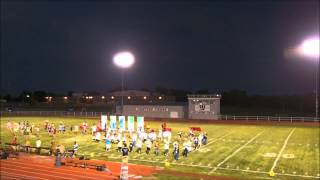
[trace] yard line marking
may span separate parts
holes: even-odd
[[[208,145],[213,143],[224,138],[225,137],[231,134],[233,132],[230,132],[226,134],[222,136],[221,136],[218,138],[210,142],[205,145],[204,145],[200,147],[208,146]],[[190,152],[190,153],[198,151],[198,150],[201,148],[197,149],[193,151]]]
[[[231,158],[244,148],[250,143],[253,141],[263,133],[265,131],[263,131],[257,134],[246,143],[236,150],[222,161],[222,162],[219,163],[216,167],[220,167],[220,166]],[[213,173],[216,169],[216,168],[213,169],[213,170],[209,172],[209,174]]]
[[[274,172],[273,171],[277,164],[285,148],[286,147],[289,140],[291,136],[295,130],[297,128],[294,128],[287,137],[281,149],[278,154],[277,158],[275,160],[271,169],[270,168],[270,172]]]

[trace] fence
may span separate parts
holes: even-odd
[[[293,117],[281,116],[276,116],[278,117],[272,116],[239,116],[225,115],[221,115],[219,118],[219,120],[226,120],[230,121],[235,120],[252,121],[271,121],[275,122],[276,121],[281,122],[285,121],[286,122],[319,122],[320,120],[320,118],[312,117],[297,117],[291,116]]]
[[[90,118],[99,117],[102,115],[110,115],[110,112],[80,112],[58,111],[10,111],[12,112],[6,111],[0,111],[1,117],[6,116],[48,116],[69,117],[88,117]],[[297,122],[320,122],[320,118],[312,117],[291,117],[277,116],[279,117],[271,116],[240,116],[224,115],[220,115],[218,119],[216,120],[230,121],[242,120],[243,121],[257,121],[284,122],[292,122],[290,123]]]

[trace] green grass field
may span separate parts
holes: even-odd
[[[183,131],[187,132],[189,127],[194,126],[199,126],[207,132],[209,140],[207,145],[203,146],[198,150],[190,153],[187,158],[183,158],[181,154],[179,160],[174,163],[172,155],[169,158],[170,166],[165,166],[165,157],[152,154],[148,155],[144,153],[138,154],[134,152],[129,154],[129,162],[131,163],[158,166],[177,171],[213,175],[250,179],[320,179],[319,150],[319,127],[267,126],[239,125],[226,125],[204,124],[182,123],[168,123],[168,126],[172,128],[175,139],[177,131]],[[91,135],[75,135],[68,132],[64,134],[59,134],[55,136],[56,141],[70,149],[76,139],[79,145],[79,153],[89,157],[93,151],[95,156],[90,158],[103,159],[113,161],[121,161],[121,154],[115,151],[117,145],[113,145],[111,152],[105,152],[104,143],[91,142]],[[58,125],[61,121],[68,126],[82,123],[84,119],[77,118],[35,117],[1,117],[1,142],[10,142],[12,136],[5,126],[7,121],[19,122],[25,120],[40,126],[41,130],[40,136],[44,146],[49,146],[52,139],[43,129],[44,120],[48,120]],[[151,122],[145,121],[153,128],[160,128],[161,122]],[[90,126],[98,122],[98,119],[86,119]],[[18,141],[23,144],[25,140],[22,135],[19,135]],[[31,136],[32,140],[31,143],[35,145],[36,136]],[[276,176],[270,176],[269,173],[272,169]],[[155,175],[161,179],[166,177],[165,175],[161,176]],[[143,152],[147,148],[144,145]],[[180,152],[182,152],[181,145],[180,146]]]

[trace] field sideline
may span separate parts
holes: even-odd
[[[319,150],[319,126],[312,127],[292,126],[266,126],[244,125],[202,124],[170,122],[167,125],[173,129],[173,138],[177,137],[176,132],[181,131],[188,132],[188,128],[192,126],[198,126],[208,133],[208,144],[195,151],[190,153],[187,158],[181,158],[174,163],[172,155],[168,157],[169,167],[165,166],[165,158],[163,155],[159,156],[142,154],[130,153],[129,158],[129,163],[157,166],[161,166],[167,169],[176,171],[197,173],[205,175],[222,176],[251,179],[320,179]],[[64,145],[67,149],[71,149],[73,142],[76,140],[80,146],[79,153],[92,158],[114,161],[121,161],[121,155],[116,150],[116,145],[112,145],[112,151],[105,152],[104,147],[104,143],[91,142],[91,135],[77,135],[67,132],[68,133],[56,135],[56,141]],[[97,123],[99,119],[68,118],[46,117],[1,117],[1,142],[10,142],[12,136],[5,126],[8,121],[20,122],[26,120],[40,126],[41,130],[40,136],[44,146],[50,146],[51,139],[43,129],[44,120],[49,120],[57,125],[62,121],[67,127],[71,125],[80,125],[85,119],[90,126]],[[145,122],[155,129],[160,128],[161,122],[149,121]],[[19,143],[24,143],[24,138],[21,134],[18,138]],[[31,144],[35,145],[36,136],[32,136]],[[269,176],[270,171],[275,173],[274,177]],[[180,145],[180,152],[182,152],[182,145]],[[145,145],[142,150],[145,151]]]

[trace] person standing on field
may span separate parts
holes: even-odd
[[[130,149],[128,149],[126,144],[124,144],[124,147],[122,149],[122,155],[124,156],[128,156],[129,150]]]
[[[202,144],[205,145],[207,144],[208,140],[207,133],[204,133],[202,140]]]
[[[134,145],[132,141],[131,141],[129,145],[129,152],[132,152],[133,148]]]
[[[159,143],[157,142],[156,141],[154,147],[155,145],[155,155],[158,156],[159,156],[159,151],[160,153],[159,147]]]
[[[150,140],[148,139],[146,142],[146,148],[147,146],[146,154],[149,154],[150,150],[151,150],[151,146],[152,144]]]
[[[73,147],[73,156],[74,158],[77,154],[77,153],[79,146],[75,140]]]
[[[164,144],[164,155],[167,156],[168,156],[169,150],[169,144],[170,143],[166,142]]]
[[[109,151],[111,147],[111,141],[109,137],[108,136],[105,140],[106,151]]]
[[[36,144],[37,154],[40,154],[41,150],[41,145],[42,143],[39,137],[36,141]]]
[[[175,148],[173,153],[175,161],[177,161],[179,158],[179,147],[178,147],[176,148]]]
[[[194,137],[194,143],[195,149],[197,149],[199,144],[198,138],[196,137]]]
[[[142,140],[140,139],[138,139],[137,144],[137,150],[136,153],[137,151],[140,155],[141,152],[142,146]]]
[[[30,149],[30,146],[31,144],[29,139],[26,139],[25,146],[25,151],[28,153]]]
[[[117,145],[118,149],[116,150],[119,152],[121,152],[122,146],[122,144],[123,146],[122,141],[119,141]]]
[[[51,146],[49,154],[53,156],[56,149],[56,143],[53,139],[51,142]]]

